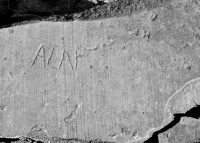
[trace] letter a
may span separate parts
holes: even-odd
[[[33,66],[35,63],[38,57],[42,58],[43,59],[44,69],[46,65],[45,58],[45,50],[44,45],[41,45],[38,50],[36,55],[31,65]]]

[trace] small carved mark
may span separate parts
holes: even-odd
[[[200,40],[200,34],[196,32],[193,32],[193,36],[198,40]]]
[[[139,29],[137,27],[135,30],[131,31],[129,31],[129,34],[136,36],[140,35],[139,34]]]
[[[151,21],[153,21],[154,22],[158,17],[156,14],[151,17]]]
[[[77,49],[76,51],[75,55],[76,53],[75,58],[75,70],[77,70],[78,62],[79,55],[78,54]]]
[[[192,68],[192,66],[190,65],[184,65],[184,68],[190,71]]]
[[[112,133],[114,134],[109,134],[110,137],[114,139],[121,135],[122,134],[116,133]]]
[[[75,66],[74,67],[75,67],[75,70],[77,70],[78,67],[78,59],[87,55],[84,53],[83,54],[78,54],[78,51],[76,50],[76,53],[75,53]],[[95,49],[89,49],[89,50],[84,49],[84,52],[85,50],[87,51],[92,51],[95,50],[96,48]],[[88,54],[87,54],[88,55]]]
[[[64,118],[64,122],[67,123],[72,120],[75,116],[76,115],[72,112],[71,111],[70,115]]]
[[[76,117],[77,111],[80,106],[80,104],[78,104],[74,106],[74,109],[68,116],[64,118],[64,122],[67,123]]]
[[[142,36],[142,38],[145,38],[150,39],[150,36],[151,32],[147,30],[143,29]]]
[[[126,127],[122,127],[121,130],[122,135],[123,134],[130,135],[131,133],[131,131]]]
[[[6,105],[0,105],[0,111],[5,111],[7,107]]]
[[[98,46],[94,47],[96,48],[90,49],[86,49],[84,46],[84,50],[87,51],[94,51],[98,49],[100,47]]]
[[[10,70],[9,73],[10,77],[13,77],[13,74]]]

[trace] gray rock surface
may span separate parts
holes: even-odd
[[[37,23],[28,23],[8,28],[0,29],[0,77],[0,133],[6,137],[23,136],[29,139],[45,142],[69,141],[78,142],[94,141],[99,142],[106,141],[120,143],[141,143],[150,138],[152,134],[173,121],[173,115],[185,113],[200,103],[199,95],[200,81],[200,46],[200,9],[198,0],[188,0],[158,1],[152,2],[143,0],[135,2],[122,0],[118,2],[113,2],[84,11],[76,17],[74,21],[66,22],[53,22],[41,21]],[[159,134],[159,142],[190,142],[198,140],[198,135],[189,134],[185,131],[198,132],[198,119],[190,121],[195,123],[195,130],[186,117],[169,131],[172,135],[166,138],[166,133]],[[187,139],[180,138],[187,134]],[[187,122],[187,128],[184,127]]]

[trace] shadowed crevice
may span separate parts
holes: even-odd
[[[52,143],[56,142],[55,143],[61,142],[59,143],[77,143],[75,142],[80,143],[115,143],[113,142],[103,141],[99,139],[93,140],[88,141],[79,139],[78,138],[66,139],[59,138],[55,137],[50,137],[45,139],[49,141]],[[5,138],[0,138],[0,143],[13,143],[17,142],[30,143],[45,143],[48,141],[42,141],[38,139],[33,139],[30,137],[23,137],[15,138],[11,138],[7,137],[9,138],[3,137]]]
[[[0,138],[0,142],[3,143],[8,143],[20,141],[20,138]]]
[[[96,1],[99,3],[96,3],[96,4],[87,0],[76,0],[76,1],[73,6],[70,10],[60,9],[59,11],[49,12],[42,12],[30,10],[23,11],[19,12],[11,8],[11,6],[4,17],[4,19],[0,20],[0,28],[12,27],[12,25],[16,23],[16,25],[18,25],[17,23],[28,21],[25,23],[27,23],[32,20],[46,20],[59,21],[59,19],[66,21],[73,20],[73,15],[76,13],[80,13],[89,9],[93,8],[93,7],[102,5],[107,4],[100,1]]]
[[[182,117],[189,117],[193,118],[198,119],[200,118],[200,105],[195,104],[197,105],[196,106],[192,108],[188,111],[186,113],[182,113],[174,114],[174,118],[172,122],[171,122],[167,125],[159,130],[153,133],[153,134],[149,139],[144,142],[145,143],[159,143],[158,136],[159,134],[164,132],[172,128],[177,124],[180,122]]]

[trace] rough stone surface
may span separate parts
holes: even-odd
[[[199,95],[200,81],[200,9],[198,0],[148,1],[123,1],[113,2],[87,10],[81,13],[75,21],[67,22],[41,22],[0,29],[0,85],[0,133],[6,137],[25,136],[29,141],[54,142],[104,142],[102,141],[121,143],[141,143],[150,138],[153,133],[173,121],[173,115],[186,112],[200,103]],[[181,118],[181,122],[165,133],[159,135],[160,143],[194,142],[199,140],[198,132],[199,120]]]
[[[118,1],[114,1],[107,4],[106,5],[98,6],[95,7],[78,14],[75,17],[75,19],[84,20],[90,20],[101,19],[117,17],[124,16],[129,16],[134,13],[137,14],[141,12],[141,11],[154,9],[155,8],[164,5],[172,0],[157,0],[153,1],[149,0],[120,0]]]

